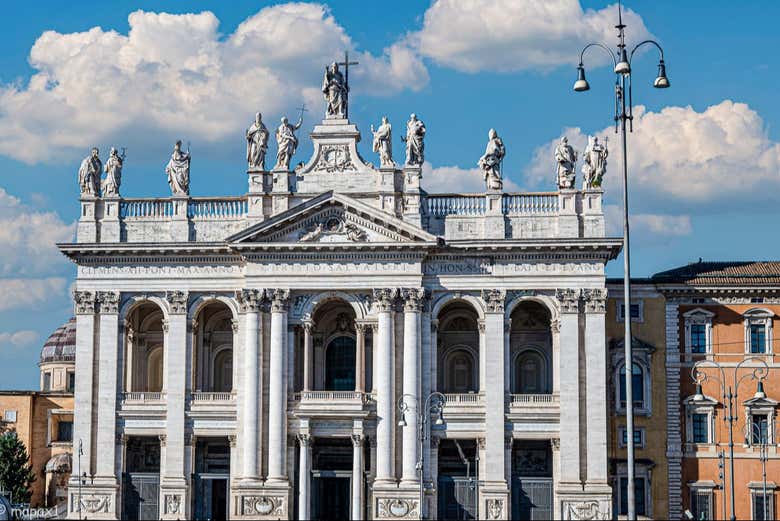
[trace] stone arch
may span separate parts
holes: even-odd
[[[479,320],[484,320],[485,309],[482,300],[476,296],[451,292],[447,292],[438,297],[433,304],[431,311],[432,318],[438,318],[442,310],[448,305],[454,302],[462,302],[472,307],[477,315]]]
[[[550,296],[546,295],[539,294],[535,295],[519,295],[509,301],[505,306],[505,319],[509,320],[517,306],[524,302],[534,302],[540,304],[546,308],[550,314],[550,321],[552,323],[558,320],[560,315],[559,307],[556,300]]]
[[[234,320],[238,320],[239,310],[237,302],[234,298],[221,295],[200,295],[191,302],[188,308],[187,320],[189,322],[197,318],[201,311],[208,305],[216,302],[220,302],[226,305],[230,311]]]
[[[147,303],[153,304],[160,308],[163,314],[163,319],[167,320],[170,310],[167,301],[163,298],[158,296],[140,295],[131,295],[123,302],[120,308],[119,313],[120,324],[124,322],[137,308]]]
[[[367,303],[356,294],[339,291],[327,291],[325,292],[309,295],[298,315],[297,318],[313,317],[317,310],[323,305],[329,302],[336,301],[342,301],[351,306],[355,314],[356,320],[362,320],[370,313]]]

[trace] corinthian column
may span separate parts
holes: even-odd
[[[560,437],[560,483],[562,487],[580,486],[580,410],[579,337],[579,307],[580,289],[559,289],[556,294],[560,307],[560,329],[559,338],[560,354],[559,358],[560,364],[559,372],[563,376],[560,380],[560,432],[565,434]]]
[[[363,517],[363,493],[364,483],[363,444],[364,435],[359,434],[352,434],[353,450],[352,488],[352,498],[351,502],[352,520],[361,520]]]
[[[303,322],[304,336],[303,376],[303,391],[312,391],[313,369],[313,341],[312,332],[314,325],[312,321],[309,319]]]
[[[97,295],[99,314],[99,377],[98,399],[97,466],[97,476],[112,481],[116,481],[115,470],[116,412],[116,398],[118,390],[117,380],[118,340],[119,336],[118,325],[118,310],[120,299],[120,292],[108,291],[99,291]]]
[[[75,305],[76,323],[76,374],[74,394],[74,430],[73,445],[76,452],[80,443],[83,451],[82,464],[82,471],[86,471],[90,476],[93,472],[92,461],[92,437],[93,403],[92,399],[94,380],[93,382],[95,350],[95,306],[96,298],[94,292],[84,291],[74,291],[73,296]],[[78,484],[78,475],[71,478]],[[68,488],[71,492],[77,488],[73,485]]]
[[[282,482],[287,480],[286,457],[286,358],[287,324],[288,320],[287,309],[290,293],[288,289],[272,289],[268,295],[271,301],[271,337],[269,375],[269,417],[268,440],[268,482]]]
[[[243,378],[239,389],[241,409],[239,416],[242,428],[239,440],[243,467],[241,474],[242,479],[249,482],[259,482],[260,477],[259,452],[259,440],[261,429],[259,413],[262,409],[262,397],[260,391],[260,337],[261,325],[260,314],[263,302],[264,294],[263,289],[245,289],[236,292],[236,298],[239,303],[240,311],[244,316],[244,351],[241,363],[243,370]]]
[[[585,349],[586,371],[586,405],[588,420],[586,435],[586,449],[587,459],[586,484],[590,486],[604,487],[608,486],[607,435],[607,405],[604,399],[607,395],[606,376],[606,357],[605,320],[607,289],[583,289],[583,298],[585,305]],[[632,436],[628,435],[628,440],[633,440]]]
[[[403,356],[403,397],[409,412],[405,416],[406,424],[403,428],[402,482],[410,484],[418,482],[416,467],[418,459],[417,432],[417,413],[419,409],[420,391],[420,317],[422,302],[425,295],[423,288],[410,288],[401,290],[404,303],[404,333]]]
[[[297,435],[300,444],[299,467],[298,505],[299,510],[298,515],[299,519],[304,520],[310,519],[310,507],[311,503],[310,496],[311,470],[311,438],[309,434],[302,433]]]
[[[380,483],[395,483],[394,469],[393,438],[395,428],[394,417],[393,368],[394,364],[393,355],[393,327],[392,306],[397,295],[397,289],[374,289],[374,304],[377,316],[378,332],[375,344],[375,365],[376,371],[374,376],[377,393],[376,403],[377,417],[376,435],[377,439],[377,448],[376,481]]]

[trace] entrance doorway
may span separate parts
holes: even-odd
[[[350,493],[351,473],[343,471],[314,471],[312,478],[312,519],[323,521],[350,519]]]
[[[155,437],[130,437],[127,442],[125,457],[125,472],[122,477],[123,499],[122,519],[132,520],[159,519],[160,469],[160,447],[159,440]]]
[[[193,506],[194,519],[201,519],[213,521],[223,521],[228,519],[229,505],[229,492],[230,450],[228,439],[224,438],[204,438],[198,439],[195,450],[195,464]]]
[[[444,519],[461,520],[477,519],[477,477],[476,442],[472,440],[441,440],[439,447],[438,488],[438,518]]]
[[[553,488],[551,447],[548,441],[528,441],[515,441],[512,453],[512,518],[522,520],[536,520],[551,519],[553,515]]]

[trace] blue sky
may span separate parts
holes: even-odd
[[[243,131],[259,109],[270,126],[305,101],[309,106],[295,163],[306,160],[312,147],[305,135],[323,112],[318,90],[323,66],[347,48],[361,62],[352,75],[351,117],[363,132],[362,154],[373,160],[367,128],[387,114],[397,133],[412,111],[427,124],[425,186],[430,190],[480,190],[481,182],[474,168],[484,148],[488,128],[495,127],[507,145],[506,173],[511,189],[554,190],[551,144],[565,133],[580,150],[590,132],[618,141],[611,132],[613,76],[598,52],[585,56],[592,91],[580,95],[571,91],[579,49],[590,39],[614,45],[614,3],[571,0],[494,0],[469,13],[466,2],[397,1],[392,4],[333,1],[326,5],[233,1],[70,2],[54,0],[9,4],[0,22],[0,207],[0,379],[0,389],[37,387],[37,354],[47,335],[71,315],[70,287],[75,270],[51,245],[70,238],[78,212],[76,170],[91,145],[128,147],[122,190],[124,196],[167,196],[164,164],[176,138],[192,142],[192,195],[239,194],[246,192]],[[656,37],[663,45],[672,88],[661,92],[651,87],[658,55],[652,49],[636,58],[634,96],[638,114],[629,146],[631,210],[635,216],[632,251],[633,275],[643,276],[698,259],[779,259],[775,225],[780,184],[780,108],[775,100],[778,2],[654,2],[627,1],[628,38]],[[612,233],[620,234],[619,150],[613,147],[606,180],[606,210]],[[621,261],[607,267],[610,276],[622,276]]]

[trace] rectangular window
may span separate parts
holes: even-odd
[[[57,427],[57,442],[72,442],[73,434],[73,421],[59,421]]]
[[[707,353],[706,330],[706,324],[692,324],[690,327],[690,347],[692,353]]]
[[[640,307],[640,303],[633,303],[630,305],[631,311],[631,320],[638,320],[641,318]],[[619,321],[623,321],[625,317],[625,304],[620,304]]]
[[[634,445],[639,447],[643,446],[642,437],[642,433],[643,434],[641,429],[634,429]],[[623,447],[627,446],[627,431],[624,427],[621,432],[622,442]]]
[[[43,391],[50,391],[51,387],[51,373],[47,372],[43,374]]]
[[[754,491],[752,495],[753,511],[753,519],[762,521],[769,520],[774,520],[773,499],[774,493],[774,489],[768,489],[766,497],[766,514],[764,511],[764,497],[762,491]]]
[[[5,422],[14,423],[17,421],[17,411],[15,410],[5,410],[3,419]]]
[[[709,414],[695,413],[691,415],[693,443],[710,443],[709,434]]]
[[[709,520],[713,519],[712,506],[712,498],[713,494],[711,490],[693,489],[691,497],[691,510],[696,520]]]
[[[636,515],[646,515],[645,478],[641,477],[635,477],[635,499]],[[619,515],[627,515],[627,507],[628,503],[627,494],[627,477],[620,477],[620,496]]]
[[[67,392],[73,393],[75,389],[75,373],[71,372],[67,372]]]
[[[750,353],[766,353],[766,328],[764,324],[752,324],[749,326],[750,342]]]
[[[768,419],[767,415],[759,414],[753,414],[751,417],[751,434],[752,444],[767,444],[769,439]]]

